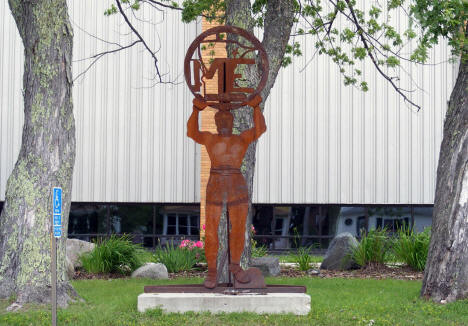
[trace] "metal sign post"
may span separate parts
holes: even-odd
[[[52,231],[51,236],[52,244],[51,249],[52,253],[51,262],[51,274],[52,296],[51,300],[52,308],[52,325],[55,326],[57,325],[57,254],[56,239],[61,237],[62,233],[62,189],[59,187],[54,187],[52,194],[52,202],[53,206],[52,213]]]

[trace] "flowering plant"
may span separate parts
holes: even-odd
[[[179,249],[183,251],[188,251],[192,253],[195,257],[195,259],[197,263],[206,261],[205,260],[204,246],[204,242],[199,240],[200,241],[192,241],[188,239],[182,240],[179,246]]]
[[[183,248],[185,249],[192,250],[195,248],[203,249],[204,247],[204,243],[201,241],[193,241],[186,239],[184,240],[182,240],[181,245],[180,243],[179,248]]]
[[[267,250],[266,246],[262,245],[258,245],[257,241],[253,238],[256,233],[255,227],[252,224],[250,230],[251,242],[251,253],[252,257],[261,257],[266,255],[267,254]]]

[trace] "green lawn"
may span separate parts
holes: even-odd
[[[421,283],[417,281],[344,279],[298,278],[268,278],[268,283],[299,285],[306,285],[311,296],[312,306],[311,312],[308,316],[280,315],[257,315],[249,313],[224,314],[218,315],[188,313],[184,314],[164,314],[159,310],[154,310],[141,315],[136,309],[137,297],[143,290],[143,286],[153,284],[196,283],[202,280],[193,278],[167,281],[134,280],[127,279],[74,281],[73,286],[87,302],[73,304],[67,309],[60,309],[58,313],[58,325],[65,325],[235,325],[381,325],[468,325],[468,300],[445,305],[438,305],[418,299]],[[50,325],[50,310],[38,307],[29,307],[27,312],[13,313],[3,313],[8,302],[0,300],[0,325]]]

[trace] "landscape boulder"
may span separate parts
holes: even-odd
[[[79,258],[80,256],[93,250],[96,244],[90,242],[84,241],[77,239],[67,239],[66,242],[67,269],[68,271],[68,265],[72,266],[73,270],[78,267],[81,267],[81,261]]]
[[[265,257],[251,258],[251,262],[248,267],[255,267],[261,270],[263,276],[276,276],[280,274],[280,268],[279,261],[278,257],[266,256]]]
[[[66,258],[66,265],[67,275],[70,280],[73,279],[75,272],[75,268],[74,268],[73,264],[67,256]]]
[[[358,246],[358,242],[352,234],[348,232],[345,232],[338,235],[334,238],[330,244],[320,268],[328,270],[348,270],[358,268],[358,266],[352,257],[352,253],[354,249]]]
[[[161,263],[145,263],[145,264],[134,271],[131,275],[132,278],[141,278],[162,279],[167,279],[169,278],[167,269],[165,265]]]

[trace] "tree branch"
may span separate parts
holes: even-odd
[[[141,40],[137,40],[130,44],[125,46],[122,46],[116,43],[119,47],[119,48],[111,50],[98,53],[87,58],[76,60],[73,62],[78,62],[87,60],[92,59],[96,59],[91,62],[91,63],[85,70],[76,76],[73,80],[74,81],[75,81],[80,77],[86,73],[95,63],[105,55],[108,54],[115,53],[129,48],[139,43],[141,43]]]
[[[402,89],[395,84],[392,78],[388,76],[385,72],[383,72],[372,52],[365,37],[364,36],[365,32],[361,26],[356,16],[352,5],[351,5],[349,0],[344,0],[347,4],[351,14],[354,25],[356,26],[358,30],[357,32],[370,58],[378,72],[390,83],[395,90],[405,101],[409,103],[413,106],[417,108],[418,111],[422,108],[417,104],[412,101],[403,93]]]
[[[163,83],[162,77],[158,66],[158,60],[155,54],[155,52],[153,52],[140,34],[132,24],[123,10],[121,5],[120,0],[116,0],[116,3],[119,11],[122,16],[129,27],[141,42],[150,54],[154,60],[154,64],[158,78],[160,83]]]

